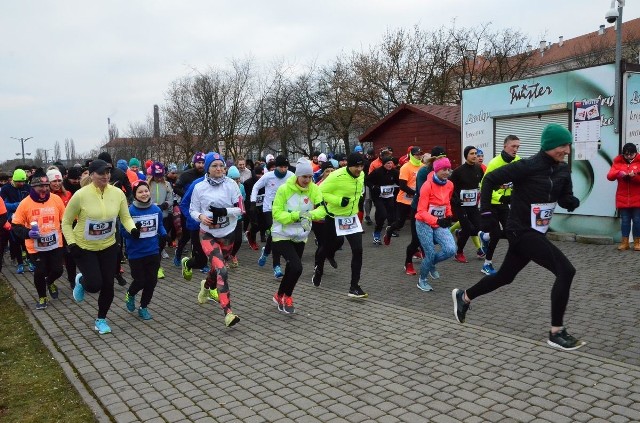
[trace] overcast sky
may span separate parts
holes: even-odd
[[[597,30],[610,6],[610,0],[317,0],[193,0],[169,1],[161,0],[57,1],[6,0],[0,12],[0,161],[11,159],[21,152],[21,142],[10,138],[34,137],[23,144],[26,152],[35,152],[36,148],[52,149],[57,139],[64,149],[64,138],[74,138],[77,152],[86,152],[101,145],[106,136],[108,118],[118,126],[122,135],[130,122],[143,121],[152,113],[153,104],[162,104],[169,84],[175,79],[209,67],[226,67],[230,59],[251,57],[263,65],[279,59],[303,65],[315,60],[320,64],[330,63],[339,53],[362,49],[379,42],[387,29],[409,28],[416,24],[427,31],[446,26],[472,27],[490,21],[494,30],[509,28],[519,29],[535,42],[543,38],[555,43],[560,35],[567,39]],[[640,17],[640,0],[627,0],[623,16],[625,22]]]

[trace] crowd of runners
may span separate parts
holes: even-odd
[[[581,204],[572,191],[571,175],[565,160],[571,149],[572,137],[567,129],[551,123],[542,134],[539,154],[521,159],[517,153],[521,142],[515,134],[505,138],[503,150],[485,164],[483,151],[469,145],[463,150],[464,162],[454,170],[444,148],[437,145],[426,154],[420,146],[411,146],[406,152],[394,152],[391,147],[364,150],[358,145],[349,155],[315,152],[292,163],[282,154],[255,161],[225,157],[216,152],[196,152],[187,168],[179,173],[177,165],[131,158],[114,161],[108,153],[68,169],[59,164],[43,168],[17,168],[12,175],[0,174],[0,254],[8,247],[16,273],[33,272],[37,310],[46,309],[50,300],[58,298],[57,280],[65,273],[75,301],[81,303],[87,293],[99,296],[95,328],[101,335],[112,332],[106,318],[114,299],[114,281],[127,288],[121,304],[144,320],[153,319],[149,308],[158,279],[165,277],[161,258],[171,259],[166,246],[174,248],[172,262],[189,281],[197,270],[204,274],[194,295],[199,303],[218,301],[227,327],[240,321],[231,304],[230,268],[239,267],[237,253],[243,244],[256,251],[256,261],[241,266],[270,266],[280,284],[272,299],[281,314],[295,313],[293,290],[304,273],[316,287],[321,286],[325,263],[337,268],[335,254],[347,241],[351,254],[348,297],[367,299],[368,295],[360,284],[364,242],[371,242],[379,248],[390,248],[402,227],[409,226],[403,272],[417,276],[417,289],[426,292],[432,291],[431,281],[440,278],[438,264],[451,258],[461,263],[469,263],[463,249],[471,238],[483,277],[473,287],[452,291],[454,318],[463,324],[472,300],[512,282],[530,260],[554,273],[556,279],[551,294],[551,325],[548,344],[569,351],[585,344],[567,333],[563,320],[575,269],[560,250],[545,237],[557,205],[571,212]],[[302,255],[313,231],[314,269],[302,269]],[[493,254],[501,238],[510,243],[502,265],[493,265]],[[126,280],[122,263],[129,264],[131,283]],[[372,227],[370,238],[363,236],[363,225]],[[419,270],[413,267],[413,258],[422,259]]]

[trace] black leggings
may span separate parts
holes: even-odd
[[[411,240],[406,249],[405,264],[412,263],[413,257],[419,250],[421,247],[420,241],[417,232],[416,227],[416,223],[415,214],[412,210],[410,222],[411,234]]]
[[[474,207],[456,207],[454,210],[454,214],[461,226],[461,230],[458,236],[457,249],[457,253],[463,253],[464,248],[470,236],[474,236],[477,235],[480,221],[480,213],[478,207],[472,206]]]
[[[465,291],[470,300],[495,290],[512,282],[520,271],[531,261],[551,271],[556,277],[551,292],[551,326],[563,326],[563,318],[569,298],[571,284],[576,271],[574,267],[563,253],[542,234],[533,230],[517,233],[507,231],[507,238],[510,244],[502,265],[496,274],[483,277],[477,284]]]
[[[140,303],[140,308],[146,308],[151,301],[158,280],[157,278],[158,270],[160,266],[160,257],[157,253],[152,255],[134,259],[129,259],[129,262],[131,273],[133,280],[128,290],[129,294],[133,296],[142,291]]]
[[[98,318],[106,318],[114,297],[114,279],[117,266],[118,253],[120,246],[116,243],[104,249],[97,251],[81,250],[81,254],[76,259],[76,264],[82,274],[82,286],[84,290],[90,293],[95,293],[99,292],[98,305]]]
[[[267,255],[271,254],[272,244],[271,228],[273,224],[272,211],[267,211],[262,213],[263,214],[267,227],[267,238],[266,243],[264,249],[265,254]],[[273,267],[280,266],[281,262],[280,258],[280,253],[274,250],[273,255]]]
[[[358,286],[360,280],[363,254],[362,239],[362,232],[360,232],[344,236],[338,237],[336,233],[334,218],[326,216],[324,226],[324,242],[322,246],[318,248],[315,257],[315,265],[320,275],[323,275],[324,262],[327,257],[334,257],[336,251],[340,246],[342,241],[341,238],[346,238],[349,243],[352,252],[351,269],[351,287]]]
[[[284,240],[282,241],[275,241],[273,244],[273,252],[277,251],[285,260],[287,262],[283,277],[280,283],[278,294],[280,295],[284,294],[288,296],[292,296],[293,291],[302,273],[303,269],[301,258],[303,254],[305,246],[305,242],[294,242],[290,240]]]
[[[509,208],[501,207],[491,207],[492,215],[494,221],[492,227],[490,231],[490,240],[487,253],[486,251],[486,260],[491,261],[496,248],[498,243],[500,239],[505,237],[505,233],[504,229],[506,226],[507,219],[509,214]]]
[[[234,231],[234,235],[233,248],[231,252],[231,256],[236,256],[242,244],[243,238],[243,224],[245,220],[244,217],[243,219],[237,222],[236,227]]]
[[[415,214],[411,206],[404,203],[397,202],[395,208],[396,215],[396,219],[391,225],[391,232],[401,229],[404,226],[407,219],[410,215]]]
[[[375,197],[373,200],[375,207],[375,223],[374,232],[380,233],[383,227],[385,220],[387,221],[388,225],[392,225],[395,221],[395,201],[394,197],[386,198]]]
[[[39,252],[31,255],[32,260],[35,265],[34,280],[35,286],[39,297],[42,298],[47,296],[47,286],[53,284],[63,273],[63,248],[57,248],[53,250]]]

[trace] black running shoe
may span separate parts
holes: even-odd
[[[464,291],[459,289],[452,289],[452,295],[454,310],[454,315],[459,323],[464,323],[467,310],[470,309],[470,305],[464,301]]]
[[[368,298],[368,294],[363,291],[357,284],[356,286],[352,286],[349,291],[348,296],[352,298]]]
[[[311,280],[313,284],[315,287],[319,287],[321,283],[322,275],[320,271],[318,270],[318,266],[315,266],[314,268],[314,272]]]
[[[127,281],[126,280],[121,274],[117,273],[116,273],[115,277],[117,281],[120,286],[123,286],[127,285]]]
[[[328,261],[332,268],[337,269],[338,265],[335,259],[336,258],[331,258],[327,257],[327,261]]]
[[[564,328],[559,332],[553,334],[549,331],[549,338],[547,342],[549,346],[559,349],[567,351],[575,350],[586,344],[584,342],[579,340],[567,333],[566,329]]]

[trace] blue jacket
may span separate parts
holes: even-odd
[[[204,180],[206,178],[203,176],[193,181],[184,194],[181,201],[179,206],[182,214],[186,219],[186,226],[188,230],[199,230],[200,226],[200,223],[196,221],[191,217],[189,212],[192,194],[194,188],[196,184]]]
[[[138,221],[135,217],[154,214],[157,215],[157,235],[153,237],[135,239],[121,226],[121,231],[122,236],[125,241],[128,259],[136,259],[150,256],[155,254],[159,254],[159,236],[166,237],[167,233],[163,224],[162,210],[157,206],[153,204],[150,207],[142,209],[133,205],[129,206],[129,211],[134,221]]]
[[[9,183],[3,186],[0,190],[0,195],[4,201],[7,209],[8,215],[9,220],[13,214],[16,210],[20,202],[25,198],[29,196],[31,185],[25,184],[20,188],[15,187],[13,184]]]

